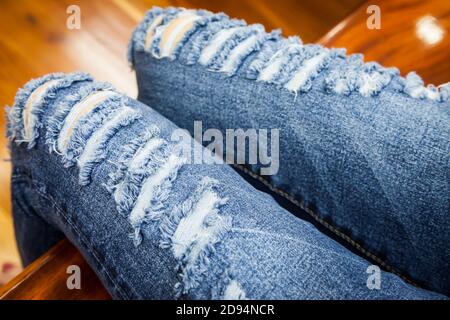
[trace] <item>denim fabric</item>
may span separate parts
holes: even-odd
[[[412,72],[404,79],[395,68],[385,68],[376,63],[364,63],[361,55],[346,56],[343,49],[328,49],[315,45],[303,45],[298,38],[282,38],[277,31],[267,34],[260,25],[246,26],[244,22],[230,19],[224,15],[198,11],[154,8],[136,29],[130,44],[129,58],[136,71],[139,88],[139,99],[193,134],[194,121],[202,121],[203,129],[265,129],[278,128],[280,132],[280,167],[276,175],[259,176],[260,166],[247,166],[243,169],[272,190],[306,211],[317,221],[372,261],[425,287],[446,294],[450,294],[450,120],[449,85],[424,87],[421,79]],[[175,27],[181,18],[188,26],[184,33]],[[187,24],[185,16],[196,16],[195,23]],[[167,49],[168,38],[173,48]]]
[[[160,299],[325,299],[440,299],[444,296],[411,286],[392,273],[382,271],[379,290],[367,287],[369,263],[319,232],[314,227],[284,210],[269,195],[257,191],[226,164],[192,165],[180,150],[191,150],[197,145],[189,135],[172,137],[176,126],[147,106],[115,92],[108,84],[94,82],[87,74],[52,74],[30,82],[16,95],[16,103],[9,112],[9,135],[11,141],[13,167],[12,182],[13,209],[18,233],[17,237],[22,256],[35,257],[63,234],[76,245],[114,298],[133,299],[153,298]],[[36,246],[27,245],[47,235],[51,235]],[[212,159],[211,152],[203,150],[205,157]],[[25,223],[33,218],[40,223]]]

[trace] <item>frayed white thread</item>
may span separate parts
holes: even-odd
[[[31,141],[32,138],[33,128],[35,125],[37,117],[32,111],[34,105],[38,102],[45,97],[46,93],[52,86],[55,86],[64,79],[54,79],[44,83],[33,91],[27,101],[23,110],[23,114],[22,116],[23,120],[24,130],[23,140],[26,142]]]
[[[187,293],[192,289],[197,288],[202,280],[210,262],[210,257],[216,250],[215,245],[224,239],[225,235],[232,227],[232,218],[229,216],[219,215],[219,210],[228,200],[228,198],[223,198],[216,192],[218,181],[209,177],[203,177],[196,189],[187,199],[173,209],[171,214],[163,217],[159,227],[161,234],[160,247],[170,249],[179,262],[177,269],[180,270],[180,281],[175,286],[176,298]]]
[[[226,200],[219,197],[219,195],[215,192],[210,190],[206,190],[189,215],[181,219],[175,232],[172,238],[173,244],[172,249],[175,257],[180,259],[188,250],[190,248],[187,262],[192,263],[196,260],[200,252],[210,243],[217,232],[215,231],[222,229],[221,218],[218,214],[219,211],[218,206],[224,204]],[[208,226],[207,217],[212,217],[213,215],[216,221]]]
[[[130,213],[133,209],[141,192],[141,190],[147,178],[151,176],[166,163],[170,154],[171,148],[167,146],[167,142],[164,142],[161,147],[151,153],[146,155],[146,163],[140,168],[136,168],[132,171],[128,170],[121,181],[115,184],[111,190],[113,190],[113,194],[119,213],[124,216],[128,217]],[[162,183],[155,194],[160,193],[164,187],[170,188],[171,179],[176,177],[176,171],[163,185]],[[155,214],[156,206],[154,202],[150,207]],[[145,212],[150,212],[147,207]],[[160,198],[161,201],[165,199]]]
[[[290,50],[294,50],[297,47],[301,48],[301,45],[297,43],[293,43],[283,47],[279,50],[272,56],[268,62],[266,67],[261,71],[256,81],[270,82],[274,77],[274,76],[280,72],[283,65],[286,61],[287,54]]]
[[[149,158],[156,150],[162,146],[165,141],[163,139],[157,138],[153,138],[155,139],[150,139],[141,149],[137,151],[135,155],[131,160],[129,166],[129,172],[134,173],[144,168]]]
[[[365,97],[368,97],[372,95],[372,93],[377,91],[379,87],[379,84],[383,79],[380,73],[378,72],[374,72],[370,74],[366,73],[361,73],[360,75],[362,84],[358,90],[361,95]]]
[[[279,72],[284,61],[283,57],[281,55],[281,51],[278,51],[269,61],[268,66],[261,71],[260,74],[257,79],[259,81],[265,82],[269,82],[274,76],[275,74]]]
[[[134,229],[134,233],[133,238],[136,246],[140,244],[141,240],[140,230],[142,223],[147,221],[149,218],[147,212],[147,208],[152,205],[158,187],[167,181],[173,181],[176,177],[178,170],[185,162],[184,158],[182,158],[175,154],[171,154],[168,158],[166,163],[165,163],[151,176],[146,179],[142,186],[138,197],[129,217],[129,220]],[[169,189],[171,185],[167,185],[165,189]]]
[[[126,176],[129,168],[129,164],[135,156],[137,152],[143,148],[148,142],[158,136],[159,136],[159,131],[158,127],[152,125],[147,128],[138,136],[132,140],[127,144],[123,146],[121,154],[115,165],[117,171],[113,171],[108,174],[108,180],[106,186],[109,192],[113,193],[116,188],[117,184],[121,183]]]
[[[87,141],[83,151],[80,156],[78,160],[78,165],[80,169],[80,177],[85,170],[84,168],[90,163],[97,160],[96,154],[97,156],[99,149],[103,147],[104,141],[108,137],[110,132],[112,131],[123,122],[136,116],[137,112],[133,109],[129,107],[123,107],[107,122],[95,132],[92,135]]]
[[[170,35],[164,35],[163,38],[167,36],[167,40],[162,43],[161,52],[161,57],[171,57],[178,43],[187,32],[194,27],[194,23],[202,17],[195,15],[191,13],[183,15],[171,22],[177,25],[171,30]]]
[[[148,50],[151,46],[156,28],[161,24],[163,20],[165,15],[163,14],[161,14],[154,19],[148,28],[146,34],[145,42],[144,47],[145,45],[145,50]]]

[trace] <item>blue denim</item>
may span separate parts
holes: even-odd
[[[277,174],[266,176],[260,174],[261,165],[236,166],[273,192],[309,214],[311,218],[367,258],[386,269],[426,288],[450,295],[450,85],[424,87],[422,80],[413,72],[403,79],[396,68],[385,68],[374,62],[364,63],[362,55],[346,56],[344,49],[329,49],[316,45],[302,44],[299,38],[282,38],[277,30],[267,34],[261,25],[246,25],[243,21],[230,19],[222,14],[171,8],[165,9],[153,8],[137,27],[130,42],[129,59],[136,71],[139,89],[139,100],[149,105],[181,127],[193,132],[194,121],[202,121],[203,129],[216,128],[223,132],[230,128],[280,129],[280,164]],[[178,28],[180,21],[184,22],[185,29]]]
[[[14,106],[9,110],[9,133],[13,165],[12,182],[13,209],[18,243],[22,256],[27,264],[64,235],[76,245],[113,297],[119,299],[408,299],[444,299],[441,295],[414,287],[392,273],[381,271],[380,288],[374,289],[367,286],[371,264],[321,233],[316,228],[283,209],[267,194],[256,190],[228,166],[222,163],[193,165],[181,150],[191,150],[199,145],[187,134],[174,136],[177,127],[150,107],[118,93],[108,84],[93,81],[86,73],[52,74],[30,81],[17,93]],[[201,149],[207,159],[214,160],[212,153],[206,149]]]

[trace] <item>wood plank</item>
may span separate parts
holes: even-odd
[[[101,300],[110,299],[110,295],[106,291],[95,274],[74,246],[68,240],[63,240],[31,264],[19,275],[2,288],[0,288],[0,300],[13,300],[17,299],[26,300]],[[72,265],[79,266],[81,271],[81,289],[68,289],[67,284],[67,279],[71,275],[67,273],[67,268]]]

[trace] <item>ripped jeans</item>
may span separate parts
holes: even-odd
[[[257,190],[230,167],[217,161],[206,164],[192,164],[181,151],[200,147],[188,134],[182,139],[173,139],[173,133],[177,127],[150,107],[118,93],[109,84],[96,82],[85,73],[53,74],[28,82],[17,94],[14,107],[9,111],[9,136],[11,141],[13,167],[12,180],[13,208],[17,238],[22,258],[27,265],[64,236],[76,245],[112,296],[117,299],[441,299],[441,295],[412,286],[394,274],[383,271],[320,232],[314,226],[285,210],[269,195]],[[206,160],[215,157],[208,149],[201,149]],[[380,284],[373,287],[371,277],[374,270]]]

